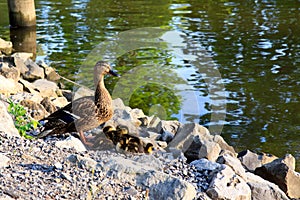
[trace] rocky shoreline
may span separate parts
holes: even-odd
[[[295,171],[295,158],[289,154],[282,158],[266,154],[257,154],[248,150],[238,153],[218,135],[211,135],[207,129],[199,124],[191,123],[183,124],[177,121],[166,121],[154,116],[147,116],[139,109],[133,109],[124,105],[121,99],[114,99],[114,117],[105,125],[126,125],[130,131],[155,144],[157,151],[150,155],[142,154],[125,154],[117,152],[111,142],[107,140],[101,129],[97,128],[86,133],[87,137],[91,135],[99,135],[96,146],[92,149],[87,149],[75,135],[69,134],[58,137],[49,137],[44,140],[40,139],[26,139],[20,136],[14,125],[14,120],[7,110],[8,105],[7,98],[24,106],[31,117],[37,120],[41,119],[68,103],[74,94],[70,91],[61,89],[54,81],[59,78],[54,69],[41,62],[36,63],[31,60],[32,53],[15,53],[11,55],[0,54],[0,161],[0,199],[179,199],[250,199],[258,200],[291,199],[300,199],[300,174]],[[11,53],[11,45],[0,40],[0,52],[7,54]],[[75,95],[82,95],[82,90]]]

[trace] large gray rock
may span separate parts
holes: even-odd
[[[14,136],[20,136],[17,129],[15,128],[14,123],[12,118],[7,111],[7,109],[3,102],[4,101],[0,101],[0,131],[4,132],[9,135]]]
[[[260,177],[249,172],[246,172],[246,174],[247,180],[246,178],[247,183],[250,187],[252,200],[287,200],[289,199],[283,191],[276,185],[275,184],[263,179]]]
[[[13,79],[16,83],[19,79],[20,77],[20,70],[19,72],[18,68],[11,66],[10,67],[8,62],[0,62],[0,74],[6,78]]]
[[[196,155],[192,158],[195,160],[196,159],[202,158],[197,155],[199,155],[199,151],[201,147],[201,140],[203,141],[207,140],[212,139],[212,137],[209,133],[208,129],[198,124],[194,123],[189,123],[184,125],[178,129],[177,133],[173,139],[168,145],[167,150],[171,151],[171,150],[175,149],[179,150],[183,152],[187,158]]]
[[[38,91],[39,91],[41,96],[44,97],[57,97],[57,92],[59,89],[57,85],[54,82],[46,80],[47,79],[41,79],[34,81],[33,84]]]
[[[228,166],[232,168],[234,172],[240,176],[245,180],[246,180],[246,172],[241,163],[239,159],[228,154],[222,154],[217,160],[218,163],[227,165]]]
[[[27,80],[31,81],[39,79],[43,79],[45,77],[43,68],[40,67],[34,62],[30,59],[27,59],[25,62],[26,67],[29,69],[24,75],[23,73],[23,78]]]
[[[21,105],[27,108],[28,112],[32,118],[37,119],[35,120],[40,120],[44,118],[44,117],[48,115],[48,113],[43,106],[39,103],[37,103],[33,101],[28,99],[25,99],[20,102]]]
[[[261,167],[261,161],[256,153],[254,153],[249,150],[246,150],[238,153],[238,157],[243,165],[248,170],[252,172],[254,172],[254,171],[257,167]]]
[[[15,94],[19,92],[23,91],[23,89],[22,85],[12,79],[8,79],[1,75],[0,76],[0,94]]]
[[[230,167],[225,165],[225,168],[220,171],[216,173],[211,182],[209,187],[206,192],[212,199],[217,200],[223,200],[227,199],[234,200],[250,200],[251,198],[251,191],[245,180],[244,180],[233,171]]]
[[[33,84],[21,78],[20,80],[19,78],[19,84],[20,82],[23,86],[23,91],[28,92],[34,94],[38,94],[39,96],[39,92],[38,92]]]
[[[228,144],[220,135],[214,135],[213,141],[217,143],[219,145],[222,150],[226,150],[232,152],[233,154],[237,154],[236,153],[233,147],[229,145]]]
[[[10,54],[12,51],[12,42],[3,40],[4,39],[0,38],[0,53],[3,52],[5,54]]]
[[[136,185],[141,187],[145,189],[149,189],[149,195],[150,199],[154,199],[163,200],[167,199],[174,200],[178,199],[179,200],[183,199],[187,200],[190,199],[194,199],[196,195],[196,191],[194,187],[189,183],[180,179],[174,177],[170,175],[165,174],[146,164],[133,161],[126,159],[122,157],[115,157],[110,160],[110,162],[106,163],[103,167],[106,172],[107,170],[107,175],[117,178],[132,180],[136,180]]]
[[[82,151],[86,151],[86,147],[83,144],[79,139],[72,136],[69,137],[64,140],[60,141],[57,141],[55,144],[55,145],[60,148],[66,148],[68,149],[73,148],[80,152]]]
[[[270,163],[268,163],[258,168],[256,168],[255,173],[256,174],[267,180],[276,184],[291,198],[300,198],[300,173],[294,171],[295,167],[295,158],[289,154],[282,158],[277,159]]]
[[[212,162],[204,158],[200,158],[202,159],[192,161],[190,164],[190,165],[195,166],[195,168],[199,171],[203,171],[207,170],[212,171],[220,171],[220,170],[225,168],[225,165],[220,164],[215,162]]]

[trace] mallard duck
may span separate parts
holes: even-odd
[[[154,144],[150,143],[145,144],[139,137],[128,134],[124,134],[126,135],[121,135],[120,139],[116,146],[117,151],[123,152],[142,153],[151,154],[153,150],[153,145]]]
[[[115,128],[112,126],[107,126],[103,128],[103,132],[106,136],[106,137],[112,141],[115,146],[118,142],[119,142],[122,135],[127,134],[128,134],[128,128],[126,127],[121,126],[117,126],[117,128]]]
[[[116,150],[120,152],[127,153],[125,152],[138,153],[144,153],[151,154],[154,148],[153,144],[149,143],[145,144],[145,141],[144,143],[142,139],[137,136],[131,134],[130,135],[127,127],[120,125],[119,125],[115,128],[112,126],[107,126],[103,128],[103,131],[107,138],[111,140],[116,147]]]
[[[98,61],[95,65],[94,70],[94,83],[96,88],[94,96],[81,97],[70,103],[64,107],[56,111],[44,119],[40,120],[41,124],[43,124],[43,128],[41,132],[37,137],[40,138],[50,135],[67,133],[68,132],[79,132],[80,139],[86,145],[90,146],[93,144],[87,141],[84,132],[92,129],[97,127],[107,121],[112,117],[113,113],[112,103],[112,99],[104,84],[104,75],[109,74],[115,76],[120,76],[113,71],[112,72],[110,65],[106,62],[102,61]]]

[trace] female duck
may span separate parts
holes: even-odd
[[[97,127],[112,118],[113,112],[112,103],[112,99],[104,84],[104,75],[109,74],[115,76],[119,75],[112,71],[110,65],[106,62],[102,61],[98,61],[94,68],[94,83],[96,87],[95,96],[82,97],[70,103],[64,107],[58,110],[40,121],[43,125],[42,132],[36,137],[41,138],[50,135],[61,134],[69,132],[79,132],[80,139],[86,145],[90,146],[93,144],[86,140],[86,137],[84,136],[84,132],[92,129]]]

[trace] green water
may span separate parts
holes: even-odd
[[[85,64],[91,65],[97,59],[107,59],[122,76],[121,78],[107,78],[107,84],[114,97],[121,97],[132,107],[142,108],[146,114],[157,114],[162,118],[171,119],[175,118],[183,122],[195,122],[207,126],[215,134],[221,133],[225,140],[238,151],[245,149],[268,152],[280,156],[290,152],[296,157],[299,170],[300,158],[300,46],[300,1],[246,1],[242,4],[237,1],[204,1],[200,0],[182,1],[102,1],[98,0],[68,1],[61,2],[56,0],[46,1],[36,0],[37,24],[37,59],[43,59],[58,70],[60,74],[81,84],[92,86],[92,78]],[[10,40],[6,0],[0,0],[0,37]]]

